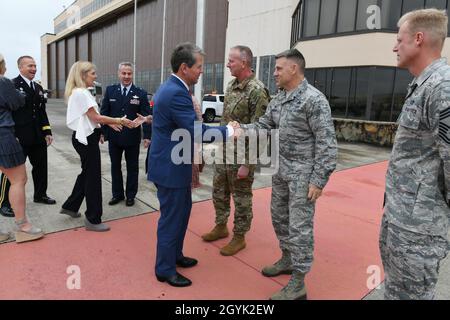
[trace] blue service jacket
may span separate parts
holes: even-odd
[[[100,114],[111,117],[122,117],[126,115],[128,119],[133,120],[137,117],[137,113],[147,117],[151,112],[146,90],[136,87],[133,83],[126,97],[123,97],[120,84],[116,84],[107,87],[102,103]],[[121,132],[117,132],[106,125],[103,128],[103,132],[105,139],[112,143],[122,146],[128,146],[140,144],[142,136],[140,127],[133,129],[131,129],[124,127]],[[151,139],[151,125],[143,124],[144,139]]]

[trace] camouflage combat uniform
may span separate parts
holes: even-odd
[[[309,272],[313,259],[313,222],[315,203],[307,199],[310,183],[323,189],[336,166],[337,156],[337,143],[329,103],[321,92],[309,84],[306,79],[290,94],[282,90],[270,103],[265,114],[254,124],[240,126],[250,134],[257,134],[258,129],[279,129],[279,169],[272,179],[272,197],[271,204],[272,222],[282,250],[290,252],[293,270],[303,273]]]
[[[399,125],[392,152],[386,177],[386,197],[385,208],[380,235],[380,250],[385,272],[385,299],[433,299],[438,275],[440,261],[446,256],[448,243],[447,239],[450,191],[450,70],[444,57],[433,62],[411,83],[406,100],[398,120]]]
[[[237,179],[237,174],[241,164],[225,164],[226,154],[226,148],[223,149],[224,164],[216,164],[215,169],[213,183],[213,201],[216,213],[216,225],[222,224],[226,224],[230,213],[230,194],[233,193],[233,198],[235,206],[234,225],[233,233],[237,235],[244,235],[250,228],[253,215],[252,212],[252,187],[254,176],[255,165],[248,165],[249,169],[249,174],[247,178],[243,179]],[[229,83],[225,93],[224,110],[221,122],[221,125],[225,125],[232,121],[237,121],[240,123],[250,123],[255,121],[265,112],[270,98],[264,88],[264,84],[253,75],[240,83],[235,79]],[[248,149],[246,158],[248,160]]]

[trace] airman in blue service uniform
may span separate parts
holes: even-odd
[[[134,205],[134,200],[138,190],[139,157],[142,135],[140,127],[133,129],[124,128],[119,132],[113,130],[107,126],[103,126],[104,140],[109,142],[109,151],[111,162],[112,188],[112,198],[108,205],[114,205],[127,198],[126,205],[130,206]],[[133,83],[133,65],[127,62],[119,63],[119,69],[118,74],[120,83],[113,85],[107,87],[102,103],[101,110],[101,114],[112,117],[122,117],[126,115],[128,119],[133,120],[140,114],[146,116],[150,114],[150,108],[146,90],[136,87]],[[150,143],[151,131],[151,126],[148,124],[143,124],[144,146],[148,147]],[[123,180],[121,167],[122,155],[125,152],[125,157],[127,169],[127,174],[126,189],[124,194]]]

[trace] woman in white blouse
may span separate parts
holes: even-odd
[[[120,131],[123,126],[133,128],[138,125],[125,117],[121,118],[113,118],[100,115],[98,106],[93,96],[87,88],[94,86],[94,82],[97,78],[95,66],[89,62],[78,61],[72,66],[66,83],[65,94],[68,106],[67,113],[67,126],[74,131],[72,137],[72,143],[81,160],[82,171],[77,179],[71,195],[62,206],[61,213],[76,218],[82,216],[78,211],[85,197],[86,200],[85,224],[86,230],[102,232],[110,229],[101,219],[103,210],[102,205],[101,170],[101,161],[99,145],[101,124],[108,125],[116,131]]]

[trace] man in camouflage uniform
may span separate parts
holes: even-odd
[[[249,150],[247,145],[245,163],[241,165],[234,159],[231,164],[226,160],[227,156],[233,158],[237,157],[237,148],[230,150],[224,149],[224,164],[216,164],[213,183],[213,201],[216,213],[215,226],[213,230],[201,237],[206,241],[214,241],[228,236],[227,222],[230,214],[230,194],[232,193],[235,206],[233,237],[231,241],[219,251],[222,255],[231,256],[245,248],[245,235],[250,229],[252,218],[252,186],[254,179],[255,164],[250,164],[248,154]],[[229,83],[225,94],[224,109],[221,123],[227,124],[231,121],[237,121],[241,123],[250,123],[256,121],[265,111],[270,100],[262,82],[257,79],[252,70],[253,55],[251,50],[244,46],[236,46],[230,50],[227,67],[235,78]]]
[[[279,169],[272,179],[272,198],[271,207],[272,221],[282,252],[282,258],[272,265],[263,268],[262,274],[269,277],[292,273],[289,283],[270,298],[276,300],[294,300],[306,298],[306,290],[304,282],[305,275],[309,272],[313,261],[313,220],[315,208],[315,202],[320,196],[331,174],[335,170],[337,158],[337,143],[329,103],[321,92],[309,84],[304,77],[305,59],[297,49],[291,49],[276,56],[276,65],[274,74],[277,86],[283,89],[270,103],[265,114],[255,123],[248,125],[240,125],[242,129],[236,128],[235,136],[243,135],[244,131],[248,135],[259,134],[261,129],[279,129]]]
[[[447,34],[447,17],[444,11],[433,9],[426,9],[409,12],[398,21],[399,30],[396,45],[393,50],[397,55],[398,67],[407,68],[415,77],[409,88],[402,112],[398,120],[398,127],[386,177],[385,209],[380,234],[380,251],[385,273],[385,299],[433,299],[441,261],[447,254],[447,233],[448,229],[450,188],[450,69],[445,58],[441,58],[441,53]]]

